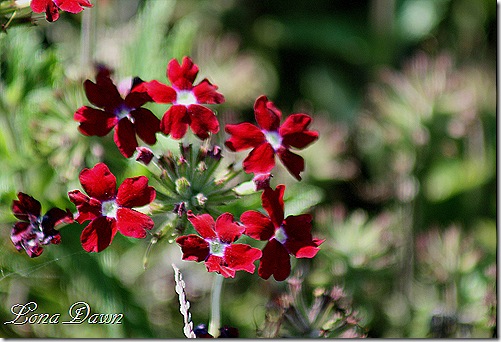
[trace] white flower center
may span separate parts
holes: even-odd
[[[106,201],[102,202],[102,212],[103,216],[104,216],[117,219],[116,218],[117,210],[119,208],[115,200],[108,200],[110,201]]]
[[[276,131],[264,131],[263,129],[263,132],[267,141],[268,141],[275,151],[277,151],[282,145],[282,138],[278,132]]]
[[[212,240],[205,240],[209,243],[210,253],[211,254],[219,257],[223,257],[226,248],[229,244],[224,243],[218,240],[219,239],[216,239]]]
[[[177,97],[175,103],[176,104],[188,106],[194,104],[198,104],[197,99],[195,95],[194,95],[192,91],[183,90],[179,90],[178,92],[177,90]]]
[[[287,236],[283,228],[281,226],[275,233],[274,238],[283,245],[286,241],[287,240]]]

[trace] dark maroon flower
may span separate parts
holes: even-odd
[[[77,221],[81,224],[88,220],[92,221],[83,229],[81,236],[81,242],[84,249],[89,252],[100,252],[110,245],[117,231],[128,237],[139,238],[146,238],[146,230],[153,229],[154,223],[150,217],[131,208],[144,206],[150,203],[155,199],[156,193],[153,187],[148,186],[148,178],[144,176],[126,178],[116,191],[116,178],[104,163],[98,163],[91,169],[86,168],[80,173],[79,180],[89,197],[78,190],[72,191],[68,193],[70,200],[76,205],[78,212]]]
[[[260,250],[252,247],[246,244],[240,244],[234,243],[243,233],[244,227],[235,222],[232,214],[226,213],[219,216],[216,221],[208,214],[195,215],[190,211],[188,211],[188,218],[200,236],[193,234],[178,237],[176,241],[180,246],[183,253],[182,259],[200,262],[204,261],[208,271],[220,273],[226,278],[235,276],[236,271],[243,270],[253,274],[255,268],[254,261],[260,258],[262,254]]]
[[[318,132],[306,130],[311,122],[311,117],[306,114],[292,114],[280,126],[281,116],[281,111],[270,101],[263,95],[256,100],[254,107],[255,117],[259,127],[249,123],[244,123],[233,125],[225,125],[225,131],[233,136],[224,143],[231,151],[239,151],[252,148],[252,150],[243,162],[243,167],[245,172],[258,174],[269,173],[275,165],[275,155],[276,153],[284,165],[296,179],[301,180],[300,174],[304,169],[304,161],[302,157],[290,151],[291,147],[302,149],[318,139]]]
[[[74,115],[74,120],[80,123],[79,129],[82,134],[89,136],[106,136],[114,127],[114,140],[119,150],[125,157],[130,158],[138,146],[136,135],[149,145],[156,144],[156,134],[160,129],[160,121],[150,110],[140,107],[151,100],[143,86],[144,82],[138,78],[134,79],[129,91],[123,99],[110,77],[110,71],[102,67],[96,77],[96,84],[89,80],[84,81],[85,91],[88,99],[93,105],[101,109],[85,106],[78,109]]]
[[[205,78],[195,86],[193,83],[199,71],[198,66],[188,57],[183,57],[181,66],[176,59],[172,59],[169,63],[167,69],[167,76],[170,81],[172,86],[168,86],[155,80],[145,83],[148,93],[155,102],[160,103],[167,103],[172,105],[166,112],[161,120],[160,129],[166,135],[170,134],[173,139],[182,139],[186,133],[189,126],[195,135],[203,140],[209,138],[209,132],[216,134],[219,130],[219,124],[214,112],[201,104],[219,104],[224,102],[224,96],[216,91],[218,87],[212,84]]]
[[[297,258],[313,258],[319,250],[318,246],[326,240],[313,239],[311,232],[312,226],[312,217],[308,214],[304,214],[296,216],[291,215],[284,219],[284,206],[283,197],[285,189],[285,185],[278,185],[276,190],[269,188],[265,189],[262,195],[262,206],[268,212],[269,217],[257,211],[247,211],[243,213],[240,219],[245,228],[245,234],[255,239],[269,242],[264,246],[263,253],[258,270],[258,274],[264,279],[268,279],[272,274],[277,281],[285,280],[290,274],[291,268],[289,253]]]
[[[20,221],[14,224],[11,233],[11,240],[18,251],[25,250],[28,255],[33,258],[39,256],[43,251],[42,245],[55,244],[59,244],[61,240],[59,231],[55,230],[55,226],[63,222],[68,223],[73,222],[73,215],[68,209],[64,211],[58,208],[52,208],[43,216],[41,216],[41,206],[39,201],[26,194],[18,192],[18,200],[13,200],[12,210],[14,214]]]
[[[30,6],[33,12],[38,13],[46,12],[46,21],[51,22],[56,21],[59,17],[59,9],[68,12],[75,14],[81,12],[84,8],[82,7],[92,7],[93,5],[87,0],[31,0]]]
[[[149,165],[149,164],[154,157],[154,155],[151,149],[150,149],[146,147],[140,146],[136,148],[136,149],[138,153],[136,159],[136,161],[143,163],[145,165]]]

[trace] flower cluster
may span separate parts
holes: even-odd
[[[78,13],[83,11],[84,7],[92,7],[93,5],[87,0],[31,0],[30,6],[33,12],[38,13],[46,13],[46,21],[51,22],[58,20],[59,16],[59,9],[71,13]]]
[[[79,130],[83,135],[103,137],[114,130],[113,139],[122,155],[129,159],[136,153],[136,160],[149,167],[156,184],[149,186],[149,179],[143,175],[125,179],[117,189],[117,179],[105,163],[97,163],[93,168],[84,168],[78,177],[84,192],[74,189],[67,194],[77,210],[75,221],[84,226],[80,239],[84,250],[88,252],[101,252],[109,246],[118,232],[127,237],[144,239],[155,226],[153,218],[136,208],[149,206],[155,213],[170,213],[170,221],[152,233],[152,244],[170,232],[181,249],[183,260],[203,262],[209,272],[216,272],[225,277],[235,277],[236,271],[254,272],[259,259],[258,275],[266,280],[272,276],[278,281],[285,280],[291,273],[291,258],[314,258],[323,240],[312,237],[312,216],[308,214],[284,216],[284,199],[285,185],[278,185],[274,190],[270,185],[276,154],[295,179],[300,180],[305,167],[303,158],[290,150],[304,148],[318,139],[318,133],[308,129],[312,119],[308,114],[299,113],[290,115],[282,122],[282,113],[264,94],[255,100],[254,109],[257,125],[249,123],[227,124],[224,129],[230,136],[224,144],[232,152],[252,149],[242,162],[243,171],[254,175],[255,189],[262,192],[261,199],[264,212],[253,210],[245,211],[237,221],[232,214],[221,209],[227,202],[239,198],[230,183],[240,172],[231,164],[223,176],[216,176],[216,171],[223,158],[223,151],[218,145],[211,145],[209,138],[221,130],[215,111],[208,106],[223,103],[226,99],[207,78],[195,83],[200,68],[188,57],[184,57],[180,64],[175,58],[168,63],[166,75],[171,85],[163,84],[156,80],[144,81],[135,76],[126,87],[117,87],[111,77],[112,72],[103,66],[99,67],[94,81],[88,80],[83,83],[87,98],[92,106],[85,105],[75,110],[74,120],[79,123]],[[14,214],[22,221],[15,224],[12,233],[12,239],[17,249],[25,249],[30,256],[40,255],[43,245],[60,242],[59,234],[53,227],[61,222],[73,220],[73,214],[54,208],[40,218],[40,204],[30,197],[21,193],[13,206]],[[158,132],[179,141],[188,133],[188,126],[201,143],[199,148],[179,142],[179,155],[169,151],[158,156],[141,142],[150,145],[156,144]],[[87,1],[66,2],[53,0],[44,2],[47,11],[57,7],[65,10],[88,5]],[[144,106],[151,102],[171,105],[160,119]],[[238,241],[244,236],[266,242],[262,250]],[[32,6],[39,11],[40,1],[33,1]]]

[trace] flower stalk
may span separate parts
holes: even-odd
[[[216,273],[214,276],[213,284],[211,292],[211,316],[209,324],[208,332],[213,336],[218,336],[218,330],[221,325],[221,297],[223,282],[224,277],[221,275]]]

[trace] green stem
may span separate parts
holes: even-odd
[[[221,322],[221,296],[222,288],[224,277],[221,275],[216,273],[215,276],[211,292],[211,316],[208,331],[212,336],[217,337],[219,334],[219,328],[221,325],[220,320]]]

